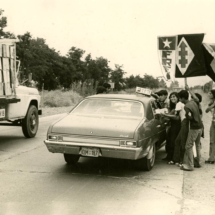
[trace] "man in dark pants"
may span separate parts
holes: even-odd
[[[195,101],[191,100],[191,101],[188,100],[189,96],[189,94],[186,90],[182,90],[180,93],[180,101],[185,104],[184,108],[186,113],[186,119],[190,121],[190,129],[188,133],[188,136],[185,147],[185,152],[183,162],[183,166],[180,168],[183,170],[190,171],[194,170],[193,153],[193,145],[195,141],[197,152],[197,157],[199,162],[200,160],[200,140],[202,133],[202,124],[200,116],[199,109]]]

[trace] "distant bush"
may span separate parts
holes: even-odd
[[[208,93],[213,87],[213,81],[210,81],[206,83],[203,87],[204,92]]]
[[[71,90],[69,91],[55,90],[53,91],[44,91],[43,93],[42,100],[42,104],[43,106],[54,107],[61,107],[72,106],[76,104],[84,98],[78,94],[78,93]]]
[[[136,88],[128,88],[130,89],[125,89],[124,92],[130,94],[134,94],[136,92]]]
[[[95,86],[93,86],[93,80],[87,80],[86,82],[82,83],[74,83],[71,85],[71,89],[75,92],[76,92],[82,96],[84,97],[96,94],[96,92],[97,82]]]

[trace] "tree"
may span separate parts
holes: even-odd
[[[85,59],[86,68],[90,78],[91,79],[93,80],[93,85],[95,88],[97,84],[101,85],[101,87],[104,83],[109,81],[109,77],[111,69],[110,69],[108,65],[109,61],[106,59],[102,57],[96,58],[95,60],[91,58],[91,54],[88,54]]]
[[[75,82],[76,78],[76,74],[75,74],[76,72],[75,67],[71,61],[71,60],[66,57],[61,57],[61,61],[59,63],[59,67],[60,67],[58,75],[59,77],[59,81],[61,86],[68,89],[69,88],[70,88],[72,83]]]
[[[170,87],[170,89],[177,88],[179,87],[179,83],[176,79],[175,81],[171,82]]]
[[[0,9],[0,18],[1,16],[0,21],[0,37],[9,38],[13,38],[14,40],[15,36],[13,33],[8,32],[4,32],[4,28],[7,27],[7,17],[3,16],[4,10]]]
[[[84,50],[74,47],[70,48],[70,49],[67,54],[67,58],[70,59],[75,69],[75,72],[74,81],[81,81],[83,83],[87,76],[87,72],[84,61],[83,62],[82,58],[85,52]]]
[[[126,78],[126,84],[128,88],[134,88],[138,86],[140,87],[147,88],[158,88],[160,87],[165,88],[167,87],[165,81],[163,80],[159,81],[158,78],[154,78],[153,76],[146,74],[142,77],[140,77],[140,75],[135,76],[131,75],[130,77]]]
[[[213,82],[214,81],[210,81],[206,83],[203,88],[204,92],[208,93],[212,88]]]
[[[50,49],[43,38],[32,39],[32,35],[28,32],[23,35],[18,35],[19,43],[17,43],[17,56],[21,62],[21,65],[22,77],[27,78],[29,73],[32,73],[33,77],[33,78],[38,84],[38,88],[41,89],[44,83],[44,88],[48,90],[52,90],[57,88],[59,84],[59,78],[58,76],[60,67],[59,66],[61,59],[59,55],[54,49]]]
[[[134,88],[138,86],[139,87],[144,87],[143,84],[143,78],[138,75],[136,76],[132,75],[130,76],[127,78],[126,78],[125,82],[126,80],[126,84],[127,88]]]
[[[0,9],[0,17],[1,15],[0,22],[0,36],[4,36],[5,32],[4,34],[4,28],[7,27],[7,18],[3,16],[2,17],[4,10]]]
[[[115,68],[111,73],[111,80],[114,84],[115,82],[115,90],[119,90],[118,91],[124,88],[124,83],[125,81],[123,77],[125,73],[123,69],[122,70],[123,65],[119,66],[121,65],[115,64]]]
[[[159,80],[154,78],[153,76],[146,74],[145,74],[143,79],[143,83],[144,87],[147,87],[152,89],[153,88],[158,88],[159,86]]]
[[[167,88],[166,82],[162,79],[159,81],[159,88]]]

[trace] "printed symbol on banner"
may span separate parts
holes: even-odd
[[[176,59],[176,63],[179,69],[182,74],[183,75],[184,75],[187,69],[194,57],[194,54],[184,37],[183,37],[178,45],[177,50]]]
[[[167,41],[163,41],[164,45],[163,49],[164,48],[166,47],[170,48],[170,43],[172,43],[172,41],[168,41],[168,39],[165,40]]]

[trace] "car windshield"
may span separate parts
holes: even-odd
[[[142,118],[144,115],[144,109],[143,105],[139,102],[131,101],[116,100],[104,99],[87,99],[83,101],[69,114],[84,115],[93,116],[100,115],[105,117],[109,117],[136,118]]]

